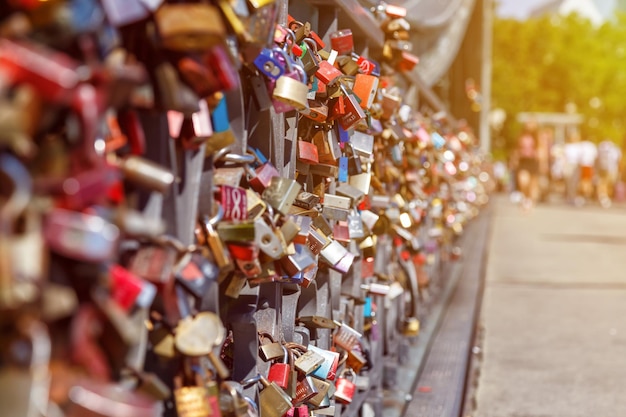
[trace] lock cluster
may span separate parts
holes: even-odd
[[[440,290],[442,265],[462,256],[456,240],[488,201],[493,182],[472,130],[413,107],[400,74],[413,70],[420,60],[411,52],[410,31],[405,8],[383,4],[365,12],[384,34],[384,47],[376,57],[358,54],[359,34],[346,27],[320,36],[312,24],[283,14],[288,2],[280,0],[220,0],[180,2],[164,0],[10,0],[0,7],[0,335],[0,402],[3,416],[87,417],[336,416],[395,386],[382,375],[386,365],[401,366],[399,346],[415,341]]]

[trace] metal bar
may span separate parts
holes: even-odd
[[[491,152],[491,132],[489,122],[489,116],[491,109],[491,88],[492,66],[492,47],[493,25],[493,0],[483,0],[482,9],[483,16],[482,51],[481,84],[481,96],[482,102],[481,108],[479,132],[481,148],[485,153]]]

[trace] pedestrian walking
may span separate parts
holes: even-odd
[[[538,143],[535,131],[530,126],[526,126],[521,136],[519,137],[513,159],[517,174],[517,183],[519,190],[522,194],[522,208],[527,211],[532,208],[538,197],[539,154],[538,149]]]
[[[621,150],[615,143],[609,140],[604,140],[598,144],[597,161],[596,168],[597,166],[597,197],[600,204],[606,208],[610,207],[612,202],[615,186],[619,173],[619,166],[621,159]]]
[[[593,196],[595,168],[596,160],[598,153],[596,145],[591,140],[583,140],[580,144],[581,149],[580,152],[580,191],[583,198],[587,201],[591,200]]]
[[[565,185],[565,196],[568,203],[575,204],[578,196],[578,189],[580,174],[580,162],[581,146],[580,137],[577,133],[573,133],[568,136],[567,142],[563,148],[564,156],[563,178]]]

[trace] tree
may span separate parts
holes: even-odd
[[[574,14],[564,17],[556,15],[522,21],[510,19],[495,19],[494,26],[492,100],[494,107],[503,108],[509,116],[501,132],[510,150],[521,128],[514,117],[522,111],[542,112],[563,112],[567,103],[575,103],[579,112],[584,118],[583,135],[599,140],[607,138],[620,143],[626,135],[626,123],[623,112],[626,87],[626,14],[618,14],[614,20],[597,27],[579,16]]]

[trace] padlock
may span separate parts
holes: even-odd
[[[355,374],[351,369],[347,369],[338,377],[335,384],[336,390],[334,394],[334,398],[339,402],[346,404],[351,403],[353,398],[356,391],[356,386],[354,382]]]
[[[358,214],[352,214],[348,216],[348,225],[349,235],[350,239],[359,240],[365,238],[366,234],[363,222],[361,216]]]
[[[291,398],[277,385],[269,381],[261,375],[256,375],[258,376],[242,382],[242,386],[250,385],[260,381],[264,388],[259,393],[260,417],[281,417],[292,407]]]
[[[263,191],[262,197],[268,204],[280,213],[287,214],[293,203],[297,197],[302,187],[297,181],[287,178],[277,176],[272,178],[270,183],[267,188]]]
[[[268,90],[263,77],[261,74],[255,72],[247,77],[248,84],[252,90],[254,100],[257,106],[258,111],[266,111],[270,109],[272,105]]]
[[[367,364],[367,360],[361,352],[355,347],[352,350],[348,351],[348,355],[346,361],[346,366],[352,369],[356,373],[360,372],[363,367]]]
[[[266,255],[273,259],[278,259],[284,254],[284,250],[280,234],[280,230],[276,228],[272,223],[271,227],[263,218],[258,218],[254,221],[255,235],[254,241],[256,246]]]
[[[49,212],[45,221],[43,231],[47,244],[52,251],[71,258],[91,262],[102,262],[112,259],[116,250],[120,237],[120,229],[100,216],[60,209],[55,209]]]
[[[189,56],[182,58],[178,63],[178,68],[183,78],[194,90],[201,97],[208,97],[219,91],[227,91],[232,90],[238,87],[238,81],[237,72],[233,65],[230,57],[225,49],[222,45],[216,45],[205,52],[201,58],[197,60]]]
[[[0,157],[0,177],[5,185],[5,190],[11,190],[10,196],[2,195],[3,203],[0,207],[0,310],[12,310],[24,304],[31,303],[40,295],[38,288],[40,282],[44,277],[44,269],[47,264],[47,259],[43,236],[41,232],[41,215],[28,206],[31,202],[32,183],[28,172],[18,159],[4,152]]]
[[[169,282],[177,259],[177,252],[172,246],[148,245],[140,248],[131,260],[128,267],[131,272],[144,279],[156,284],[164,284]]]
[[[143,157],[134,155],[129,155],[125,157],[117,159],[110,157],[109,160],[113,165],[118,167],[124,176],[128,181],[152,191],[166,194],[174,182],[175,178],[173,173],[168,169]]]
[[[345,113],[337,119],[341,127],[345,130],[349,130],[354,127],[366,117],[366,116],[357,100],[353,94],[347,93],[344,98],[345,108]]]
[[[338,57],[337,61],[342,72],[347,75],[352,76],[357,75],[360,69],[360,65],[355,61],[353,60],[351,56],[347,56],[343,55],[343,56]]]
[[[407,72],[412,71],[415,66],[419,63],[419,58],[415,55],[407,51],[402,51],[400,55],[400,59],[398,61],[395,66],[397,70],[403,72]]]
[[[251,188],[258,193],[263,193],[265,189],[269,186],[271,182],[273,177],[281,176],[278,171],[271,162],[268,161],[257,167],[254,171],[249,170],[250,176],[248,180]]]
[[[333,337],[334,343],[345,350],[349,352],[356,346],[360,345],[360,340],[363,335],[343,322],[335,333]]]
[[[284,417],[309,417],[309,409],[307,405],[301,405],[297,407],[292,407],[287,413]]]
[[[216,93],[213,98],[217,100],[217,105],[214,106],[211,111],[211,120],[213,131],[213,133],[208,141],[206,141],[206,147],[205,151],[206,155],[210,155],[218,151],[226,148],[236,142],[236,138],[230,126],[230,120],[228,112],[228,105],[226,96],[221,93]]]
[[[314,407],[322,408],[325,401],[328,401],[328,396],[331,389],[331,384],[328,380],[324,380],[317,378],[313,378],[312,380],[318,392],[316,395],[308,400],[308,403]]]
[[[279,113],[285,112],[293,108],[299,111],[306,109],[308,106],[308,86],[306,83],[306,75],[302,67],[298,64],[293,63],[285,51],[282,51],[286,62],[286,68],[285,73],[276,80],[275,85],[272,90],[272,96],[274,103],[275,110]]]
[[[308,164],[315,164],[319,163],[319,157],[318,150],[317,146],[313,143],[300,139],[298,140],[297,157],[299,160]]]
[[[333,194],[326,193],[324,194],[323,205],[326,207],[333,207],[348,210],[352,207],[352,201],[347,197],[342,196]]]
[[[111,290],[111,297],[124,311],[128,312],[132,307],[136,306],[142,308],[150,307],[155,297],[157,291],[155,286],[142,280],[136,275],[119,265],[113,265],[109,267],[109,271]]]
[[[221,43],[226,33],[226,29],[219,11],[215,6],[203,3],[172,4],[164,3],[154,14],[155,23],[160,36],[160,41],[165,48],[183,52],[190,51],[199,51],[206,50],[217,44]]]
[[[259,248],[255,244],[247,242],[241,242],[237,243],[227,243],[227,246],[238,269],[246,278],[255,278],[262,274],[263,270],[259,258]]]
[[[219,185],[219,194],[217,199],[220,203],[224,211],[223,220],[230,221],[242,221],[248,219],[248,205],[247,196],[248,194],[246,190],[240,187],[234,187],[227,185]]]
[[[295,253],[287,255],[280,259],[280,264],[282,268],[290,277],[294,277],[299,273],[304,273],[315,267],[317,263],[316,259],[307,246],[298,244],[295,244]]]
[[[295,43],[300,44],[305,38],[310,36],[311,30],[311,26],[310,22],[305,22],[303,23],[295,21],[289,24],[289,29],[293,31],[295,35],[295,40],[294,38]]]
[[[323,356],[311,350],[311,351],[304,348],[302,354],[295,359],[294,364],[295,368],[299,371],[306,375],[310,374],[320,367],[325,360]]]
[[[0,143],[11,148],[16,155],[20,157],[33,157],[36,151],[36,147],[32,138],[35,133],[37,126],[37,121],[40,116],[42,100],[33,86],[27,85],[16,86],[12,98],[5,97],[0,103]]]
[[[309,216],[289,215],[284,218],[281,226],[280,227],[280,231],[286,245],[293,243],[300,244],[306,244],[309,229],[311,220]]]
[[[245,417],[249,416],[248,412],[250,408],[247,398],[242,393],[243,390],[241,384],[234,381],[224,381],[220,384],[218,393],[220,412],[222,417]]]
[[[303,54],[300,58],[305,72],[307,76],[311,77],[316,74],[316,73],[319,68],[319,64],[321,59],[317,53],[317,45],[314,40],[308,38],[304,38],[304,43],[307,47]]]
[[[174,402],[178,416],[183,417],[205,417],[213,413],[207,400],[208,392],[206,387],[197,385],[193,386],[182,386],[182,382],[180,377],[175,377],[174,380],[175,384],[174,395]]]
[[[379,78],[375,76],[371,75],[361,74],[356,74],[354,84],[352,90],[357,97],[361,99],[360,105],[362,109],[366,110],[370,108],[376,96],[378,88],[379,82]]]
[[[386,4],[384,7],[384,11],[387,16],[391,18],[402,18],[406,17],[407,13],[407,9],[404,7],[390,4]]]
[[[350,29],[341,29],[343,30],[336,31],[330,34],[330,40],[332,49],[337,51],[341,55],[350,55],[354,48],[354,42],[352,32]]]
[[[334,380],[339,360],[340,354],[337,352],[319,348],[318,346],[309,345],[308,349],[314,351],[323,356],[325,360],[319,368],[314,371],[311,375],[315,377],[319,380]],[[332,320],[331,322],[333,326],[328,326],[323,328],[329,328],[334,329],[338,326]]]
[[[323,206],[322,211],[323,216],[331,220],[342,221],[346,221],[349,214],[349,210],[336,207],[327,206]]]
[[[103,9],[106,14],[107,21],[112,25],[118,27],[124,26],[147,18],[150,14],[151,10],[146,7],[145,3],[140,0],[132,0],[125,4],[120,3],[119,1],[108,0],[102,2]]]
[[[158,64],[154,70],[154,77],[156,81],[156,95],[155,99],[162,109],[179,111],[185,115],[190,115],[200,110],[198,107],[199,98],[192,89],[182,82],[176,69],[170,62],[165,61]]]
[[[355,154],[365,157],[369,157],[373,154],[374,148],[374,136],[361,132],[355,131],[350,140],[351,148]]]
[[[278,59],[279,51],[276,47],[275,49],[264,48],[261,52],[255,59],[253,63],[259,71],[265,76],[271,79],[276,80],[285,73],[285,63]]]
[[[262,359],[267,362],[275,360],[282,357],[285,353],[284,346],[280,343],[275,341],[273,337],[269,333],[265,332],[259,332],[259,354]],[[266,343],[267,340],[270,343]]]
[[[225,275],[233,269],[234,265],[225,245],[218,233],[214,228],[214,224],[218,222],[221,216],[212,219],[204,218],[202,224],[206,234],[206,243],[214,260],[221,272],[219,280],[221,282]]]
[[[293,399],[292,403],[296,406],[298,406],[308,401],[317,395],[319,392],[312,376],[307,375],[303,376],[299,376],[296,387],[296,395]]]
[[[267,379],[271,382],[275,383],[284,390],[287,390],[289,385],[291,376],[293,371],[292,366],[289,362],[289,353],[286,347],[281,345],[282,362],[275,362],[271,364],[268,373]]]
[[[296,199],[293,204],[293,205],[304,209],[309,210],[317,206],[320,201],[320,197],[318,195],[308,192],[304,191],[299,193]]]
[[[234,8],[235,2],[227,0],[216,0],[214,3],[218,6],[231,29],[241,43],[245,45],[254,41],[248,31],[244,22],[237,14]],[[246,55],[246,60],[251,59],[250,55]],[[258,49],[254,48],[254,53],[259,53]]]
[[[341,71],[327,61],[320,61],[318,70],[315,73],[316,78],[318,78],[323,84],[330,85],[336,83],[342,75],[343,75]]]
[[[359,67],[359,71],[363,74],[365,74],[380,77],[380,64],[370,58],[366,58],[362,56],[359,56],[356,62]]]
[[[385,31],[388,36],[398,31],[407,32],[411,29],[410,23],[404,18],[392,18],[394,19],[387,20],[382,27],[383,31]]]
[[[251,38],[249,44],[260,45],[265,45],[270,43],[273,38],[273,30],[276,25],[278,10],[278,3],[274,0],[255,0],[245,1],[241,0],[242,8],[247,8],[251,10],[248,16],[242,16],[241,18],[244,23]]]
[[[300,111],[304,116],[316,122],[322,123],[327,121],[329,111],[328,106],[318,101],[312,100],[308,100],[308,107]]]
[[[341,259],[338,263],[332,266],[331,268],[341,273],[342,274],[347,274],[352,266],[354,262],[356,256],[355,254],[351,252],[347,252]]]
[[[186,264],[183,259],[177,265],[175,275],[175,284],[181,287],[195,299],[193,305],[196,310],[201,311],[211,310],[215,309],[216,301],[212,289],[215,288],[219,278],[220,272],[216,264],[210,261],[202,255],[194,253]],[[181,268],[180,264],[185,264]]]

